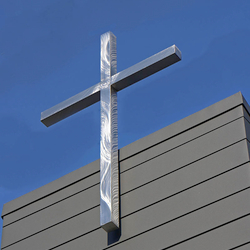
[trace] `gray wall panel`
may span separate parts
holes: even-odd
[[[99,160],[73,172],[49,184],[6,204],[3,210],[4,226],[2,236],[2,249],[11,250],[43,250],[56,249],[60,250],[97,249],[163,249],[171,247],[171,249],[229,249],[235,247],[244,250],[243,244],[249,242],[250,199],[250,179],[249,175],[250,167],[250,143],[246,138],[250,139],[250,124],[249,107],[240,92],[230,97],[148,136],[120,150],[121,212],[121,234],[118,241],[114,239],[116,232],[108,234],[100,228],[99,215]]]
[[[242,98],[241,96],[243,104],[247,111],[248,110],[250,113],[250,107],[246,100],[245,99],[243,95],[242,94]]]
[[[226,124],[224,123],[226,119],[219,119],[219,117],[216,121],[216,119],[210,121],[211,126],[207,126],[207,123],[205,124],[192,129],[184,133],[174,137],[147,150],[137,154],[125,160],[121,161],[121,170],[122,172],[134,166],[151,159],[154,157],[181,145],[191,141],[196,138],[199,139],[200,136],[205,136],[208,132],[212,133],[214,129],[218,128],[218,130],[222,130],[220,126]],[[227,118],[229,117],[225,117],[223,118]],[[229,120],[226,121],[230,122]]]
[[[58,245],[90,231],[99,227],[99,216],[100,212],[99,211],[99,206],[82,214],[65,221],[53,227],[51,227],[46,230],[18,242],[18,244],[14,244],[7,247],[8,243],[13,242],[18,236],[21,231],[16,229],[12,230],[11,235],[7,234],[6,230],[3,230],[3,235],[2,248],[6,249],[17,250],[22,250],[33,249],[40,250],[49,249]],[[4,239],[9,239],[8,242]]]
[[[122,207],[121,216],[124,216],[167,197],[183,190],[232,168],[240,165],[248,161],[248,154],[246,145],[246,141],[242,141],[186,167],[181,169],[180,170],[148,184],[121,197]],[[77,194],[56,204],[29,216],[5,228],[6,235],[5,240],[9,244],[9,239],[16,241],[54,225],[68,218],[76,215],[92,207],[99,205],[99,185]],[[129,184],[128,175],[129,171],[122,174],[121,177],[126,173],[126,178],[121,178],[121,186]],[[11,235],[13,230],[19,231],[18,238],[14,239]],[[241,183],[240,181],[241,187],[237,190],[244,188],[247,182]],[[234,191],[237,191],[236,186],[235,187]],[[133,174],[129,176],[134,176]]]
[[[86,249],[118,249],[122,250],[133,249],[141,249],[146,250],[159,249],[163,249],[168,246],[175,244],[179,242],[190,238],[219,226],[221,226],[225,223],[238,218],[242,215],[247,214],[249,210],[244,199],[249,199],[249,190],[248,190],[236,195],[196,211],[185,216],[167,223],[138,235],[128,230],[129,228],[134,231],[136,231],[138,226],[142,226],[136,222],[139,221],[133,221],[132,216],[126,217],[122,221],[122,235],[118,243],[108,246],[107,239],[104,235],[102,229],[99,229],[82,237],[77,238],[55,249],[66,250],[73,250]],[[149,227],[153,226],[149,224],[154,223],[152,216],[158,217],[156,213],[151,213],[150,217],[141,216],[141,221]],[[166,208],[165,213],[166,217],[170,210]],[[127,238],[123,235],[127,233],[127,237],[132,236],[131,238]],[[123,228],[127,228],[126,232],[123,231]],[[134,216],[135,220],[138,216]],[[10,248],[7,250],[15,250]],[[146,219],[151,218],[149,221]]]
[[[198,162],[146,185],[125,195],[120,196],[122,205],[121,216],[125,216],[158,201],[188,188],[214,176],[244,163],[248,160],[246,148],[246,141],[243,141]],[[10,225],[5,228],[5,240],[6,244],[9,244],[54,225],[66,219],[76,215],[92,207],[99,205],[99,185],[94,187],[62,201],[41,211]],[[237,184],[231,186],[234,188],[233,192],[243,189],[248,183],[246,178],[244,182],[236,180],[232,181]],[[12,235],[12,231],[18,231],[18,237],[14,239]],[[230,195],[230,186],[228,186],[226,180],[224,184]],[[121,185],[128,182],[125,178],[124,180],[121,180]],[[235,178],[238,177],[236,173]]]
[[[203,183],[175,196],[169,198],[122,219],[122,235],[121,240],[125,240],[161,224],[174,219],[217,200],[250,186],[250,181],[248,177],[250,164],[245,165],[219,176],[207,182]],[[67,221],[60,224],[54,228],[50,228],[38,234],[24,240],[25,243],[20,242],[17,246],[31,244],[36,249],[44,249],[38,246],[53,233],[55,239],[50,240],[50,245],[46,247],[52,247],[59,242],[62,243],[73,238],[73,234],[76,237],[89,231],[99,227],[99,209],[93,209],[92,211]],[[22,230],[22,223],[19,228],[17,227],[12,228],[9,232],[5,229],[5,241],[2,246],[4,247],[20,234],[20,230]],[[136,202],[139,203],[146,198],[145,193],[142,197],[139,193]],[[124,200],[124,205],[128,204],[128,206],[133,202],[128,198],[126,203]],[[83,225],[82,221],[86,221],[86,217],[92,216],[92,220],[88,218],[87,223]],[[66,233],[65,228],[71,228],[70,232]],[[241,196],[245,191],[237,195]],[[233,209],[231,213],[236,213]],[[237,200],[234,194],[233,198]],[[232,199],[231,197],[224,200]],[[221,187],[221,183],[223,183],[223,187]],[[8,238],[9,242],[5,242]],[[233,186],[232,183],[236,183]],[[249,194],[249,189],[247,191]]]
[[[67,198],[77,194],[78,192],[82,192],[92,186],[100,182],[100,177],[99,172],[87,178],[73,184],[56,192],[30,204],[4,217],[3,223],[3,227],[15,221],[34,213],[45,208],[61,201],[62,200],[67,199]]]
[[[199,234],[207,231],[236,219],[242,216],[249,214],[249,202],[250,194],[249,189],[236,195],[211,205],[173,221],[139,235],[125,242],[127,244],[118,244],[110,248],[111,250],[138,249],[150,250],[154,249],[162,249],[175,244],[181,241],[186,240]],[[132,228],[140,226],[130,216],[128,218],[133,220],[132,221],[124,220],[124,227],[132,227]],[[150,226],[158,216],[153,213],[148,217],[142,217]],[[165,215],[168,212],[165,208]],[[144,218],[150,219],[148,221]]]
[[[80,217],[83,217],[82,213],[87,210],[94,207],[99,206],[100,201],[99,192],[99,185],[96,186],[83,192],[76,195],[60,202],[46,209],[40,211],[14,223],[8,226],[4,230],[4,240],[2,246],[8,245],[15,242],[27,237],[38,232],[42,231],[46,229],[79,214],[81,214]],[[85,227],[87,231],[89,227]],[[92,227],[89,228],[93,229]]]
[[[229,191],[225,189],[225,190],[218,192],[216,188],[220,187],[221,182],[211,181],[211,183],[205,183],[199,187],[194,187],[191,191],[191,189],[170,198],[162,201],[129,216],[122,219],[122,235],[120,241],[125,240],[146,231],[172,220],[201,207],[208,204],[209,202],[213,202],[217,199],[224,195]],[[241,193],[230,197],[226,199],[221,201],[216,205],[219,209],[221,205],[218,204],[223,203],[228,203],[232,198],[235,202],[239,202],[234,208],[231,206],[226,208],[228,213],[233,213],[237,210],[239,210],[238,206],[241,206],[241,204],[246,203],[240,208],[244,210],[243,214],[250,212],[248,205],[243,199],[248,199],[250,194],[249,189]],[[242,181],[248,177],[243,177],[249,170],[249,164],[246,169],[240,174],[239,178],[234,179],[235,177],[231,174],[232,179],[228,178],[228,184],[226,184],[227,188],[231,185],[232,187],[233,180]],[[226,210],[213,210],[218,214],[222,213]],[[242,203],[241,198],[237,198],[237,196],[241,196],[244,192],[245,194],[242,198]],[[225,175],[224,178],[221,178],[217,181],[225,181]],[[239,211],[236,213],[240,216],[241,212]],[[207,206],[201,210],[207,210]],[[207,221],[209,219],[205,216]],[[205,223],[209,225],[208,221]],[[171,231],[171,225],[169,229]],[[207,190],[208,188],[210,192]]]
[[[249,140],[245,140],[247,141],[247,147],[249,154],[249,161],[250,159],[250,141]]]
[[[184,133],[179,134],[155,146],[144,151],[121,162],[122,166],[129,165],[137,165],[161,154],[167,151],[179,146],[205,134],[232,121],[238,118],[243,116],[242,106],[234,109],[226,113],[211,120],[204,124],[202,124],[189,130]],[[123,171],[127,169],[123,167],[121,170]]]
[[[245,122],[246,136],[249,141],[250,141],[250,125],[249,121],[245,119],[244,122]]]
[[[2,212],[2,216],[3,216],[20,208],[26,206],[31,203],[47,196],[47,195],[57,191],[67,186],[84,178],[86,178],[96,172],[99,171],[99,160],[97,160],[87,165],[68,174],[50,183],[20,197],[16,199],[5,204],[4,205]]]
[[[198,237],[196,237],[183,243],[179,244],[169,249],[174,250],[215,250],[230,249],[245,243],[249,240],[250,230],[250,216],[240,219],[235,221],[224,226],[214,230],[206,233]],[[250,245],[238,248],[236,250],[250,250]]]
[[[242,94],[239,92],[234,95],[227,98],[209,107],[194,114],[166,127],[123,148],[120,152],[120,159],[122,160],[132,155],[136,152],[134,149],[140,146],[139,151],[156,144],[163,140],[173,136],[177,134],[215,117],[222,113],[226,112],[231,109],[237,107],[243,103],[243,99]],[[83,176],[87,177],[87,176],[92,174],[99,169],[99,160],[91,163],[81,168],[46,185],[12,201],[5,204],[3,209],[2,214],[3,215],[10,213],[10,212],[42,198],[53,192],[55,192],[66,186],[71,184],[76,181],[79,181]]]
[[[249,112],[243,107],[243,114],[246,119],[250,122],[250,114],[249,116],[250,109]]]
[[[237,107],[242,101],[242,96],[240,92],[232,96],[203,110],[183,119],[144,138],[132,144],[127,146],[120,151],[121,155],[126,153],[128,148],[132,155],[134,154],[133,147],[139,143],[141,146],[140,151],[144,149],[143,145],[150,143],[150,147],[151,146],[167,138],[184,131],[200,123],[210,119],[218,115],[220,112],[229,110],[233,107]],[[99,160],[97,160],[75,171],[52,182],[34,191],[12,201],[5,204],[2,213],[2,215],[8,214],[10,212],[26,205],[42,198],[76,181],[79,181],[83,176],[87,177],[87,176],[92,174],[99,169]],[[121,161],[124,157],[120,156]],[[242,112],[239,109],[238,112]],[[147,143],[144,143],[146,139]]]
[[[240,91],[235,94],[198,112],[191,115],[164,128],[136,141],[129,145],[124,147],[122,151],[120,151],[120,159],[122,160],[149,147],[158,143],[186,130],[198,125],[198,124],[203,123],[236,107],[242,105],[243,101],[243,97]]]
[[[192,141],[177,148],[150,160],[144,163],[128,171],[133,171],[133,175],[136,176],[136,183],[144,183],[149,181],[160,177],[170,172],[200,159],[221,149],[239,141],[246,137],[245,132],[243,118],[242,118],[226,125]],[[130,161],[130,165],[127,165],[126,161],[120,163],[121,170],[129,168],[133,166],[133,162]],[[148,171],[152,173],[150,179],[145,179],[148,177],[141,174]],[[126,187],[123,187],[123,192],[127,192],[133,183],[129,183],[130,185]],[[154,168],[154,171],[151,169]]]
[[[192,239],[199,242],[192,242],[188,241],[186,242],[187,246],[183,244],[177,246],[169,249],[178,250],[196,250],[195,246],[202,246],[201,248],[197,247],[197,250],[215,250],[230,249],[238,243],[243,243],[249,240],[249,231],[250,215],[241,219],[235,221],[217,229]],[[67,244],[63,245],[59,248],[56,248],[56,250],[79,250],[79,245],[81,249],[103,249],[106,247],[102,247],[106,244],[106,239],[101,230],[99,230],[94,232],[94,237],[91,234],[85,236],[86,240],[83,241],[83,238],[79,238]],[[248,245],[237,248],[237,250],[249,250],[250,243]],[[134,248],[128,248],[128,245],[125,241],[123,244],[124,250],[131,249],[136,249]],[[144,248],[140,247],[139,250]],[[214,247],[217,245],[219,247]],[[153,248],[151,249],[157,249]]]
[[[248,149],[246,143],[246,139],[233,145],[216,152],[208,156],[198,160],[189,165],[185,166],[183,170],[178,170],[179,166],[174,163],[178,163],[173,156],[173,158],[166,153],[166,157],[161,157],[162,161],[158,160],[156,165],[155,161],[145,163],[121,174],[121,192],[122,194],[130,191],[131,190],[160,177],[161,178],[175,170],[194,173],[203,173],[204,178],[208,178],[219,173],[227,170],[235,166],[237,166],[249,160],[249,154]],[[182,149],[188,151],[188,146]],[[169,161],[170,163],[172,159],[173,164],[169,166]],[[178,156],[178,152],[176,155]]]
[[[188,141],[207,132],[232,120],[239,117],[243,115],[242,106],[234,109],[222,115],[211,120],[206,123],[192,129],[183,134],[177,136],[161,144],[149,149],[146,151],[141,153],[135,157],[127,161],[137,161],[133,164],[137,164],[151,158],[159,154]],[[41,209],[62,199],[73,193],[84,189],[93,184],[98,183],[99,178],[99,174],[97,174],[80,181],[74,185],[66,188],[68,190],[62,190],[53,195],[48,196],[43,199],[33,203],[27,208],[27,206],[19,210],[15,213],[11,214],[11,216],[6,216],[4,222],[4,226],[29,214]],[[97,161],[93,163],[95,163],[95,167],[91,166],[93,169],[97,169]],[[38,191],[35,195],[37,196]]]
[[[225,123],[242,115],[242,107],[237,107],[237,108],[221,116],[217,117],[210,121],[205,125],[203,124],[189,131],[184,134],[177,136],[177,138],[171,139],[166,143],[166,142],[160,145],[156,145],[153,149],[150,149],[145,152],[141,153],[137,158],[149,159],[158,154],[182,143],[184,143],[189,140],[196,136],[200,135]],[[91,176],[77,183],[73,186],[76,190],[72,190],[72,186],[67,187],[68,190],[63,190],[53,195],[46,197],[42,200],[37,200],[39,201],[32,203],[27,209],[27,206],[21,209],[16,212],[11,214],[11,216],[6,216],[4,222],[4,226],[27,215],[45,207],[56,202],[61,199],[65,198],[66,193],[70,194],[78,191],[77,186],[79,186],[79,190],[84,189],[89,185],[92,185],[92,183],[97,183],[97,181],[91,179],[98,179],[97,175]],[[153,155],[151,154],[153,150]]]
[[[198,171],[191,171],[194,169],[179,171],[151,183],[143,187],[121,196],[122,208],[121,215],[124,216],[139,210],[154,203],[171,196],[179,193],[185,191],[182,195],[186,196],[190,193],[195,193],[195,197],[190,195],[190,199],[193,203],[192,205],[196,204],[195,198],[198,197],[201,203],[208,203],[211,198],[211,196],[216,194],[210,194],[207,192],[216,192],[221,197],[225,196],[242,189],[250,186],[250,181],[248,176],[249,168],[248,164],[232,170],[213,179],[209,179],[210,177],[208,171],[204,170],[204,166],[201,162]],[[184,206],[187,211],[189,206]],[[189,187],[194,187],[188,191]],[[214,169],[219,165],[215,165]],[[217,187],[217,191],[213,188]],[[165,206],[169,208],[169,205]],[[207,176],[204,174],[207,173]],[[223,183],[223,186],[220,184]]]
[[[108,246],[108,237],[106,232],[101,228],[98,229],[89,234],[87,234],[82,237],[76,238],[73,240],[53,249],[58,250],[95,250],[106,249],[104,248]],[[127,250],[129,250],[129,248],[124,248]],[[6,250],[12,250],[7,248]],[[26,250],[24,249],[18,249],[21,250]],[[139,248],[138,250],[141,249],[143,248]]]
[[[246,244],[242,246],[240,246],[236,248],[233,249],[242,250],[249,250],[250,248],[250,243],[248,244]]]

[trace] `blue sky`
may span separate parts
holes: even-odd
[[[174,44],[181,50],[183,59],[174,65],[130,87],[118,92],[118,114],[119,144],[120,148],[233,94],[240,91],[250,103],[250,0],[150,0],[117,1],[113,0],[0,0],[0,166],[1,170],[0,181],[0,209],[5,203],[52,181],[99,158],[100,116],[100,104],[98,103],[47,129],[40,121],[40,113],[45,110],[99,82],[100,76],[100,35],[110,30],[117,36],[117,56],[119,72]]]

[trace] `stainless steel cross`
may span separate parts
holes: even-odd
[[[117,92],[155,73],[181,60],[181,53],[178,48],[174,45],[152,56],[129,68],[117,73],[116,44],[116,38],[110,31],[101,36],[101,82],[41,113],[41,121],[48,127],[85,108],[101,100],[101,128],[100,151],[100,223],[103,229],[109,232],[119,228],[119,185],[118,150],[117,105]]]

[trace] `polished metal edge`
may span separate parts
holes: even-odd
[[[128,68],[112,76],[111,83],[114,88],[118,91],[119,91],[145,78],[181,60],[181,51],[174,45],[170,47],[169,47],[154,55]]]
[[[101,127],[100,150],[100,223],[103,229],[108,232],[119,228],[119,186],[118,179],[119,175],[118,170],[118,142],[117,119],[117,91],[110,86],[110,82],[111,76],[117,72],[116,47],[116,38],[110,31],[101,36],[101,109]]]
[[[91,105],[99,101],[100,99],[100,95],[101,83],[99,83],[89,88],[62,102],[46,110],[41,113],[41,122],[48,127],[58,122]]]

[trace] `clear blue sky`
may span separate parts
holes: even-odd
[[[0,169],[0,211],[5,203],[35,189],[99,158],[100,116],[100,104],[98,103],[47,129],[40,121],[40,113],[45,110],[99,82],[100,76],[100,35],[111,30],[117,36],[117,49],[118,71],[125,69],[158,52],[174,44],[182,51],[182,61],[118,93],[118,108],[119,148],[126,145],[206,107],[239,91],[250,101],[250,0],[134,0],[34,0],[0,0]]]

